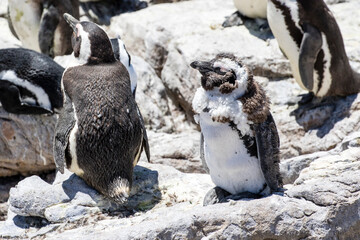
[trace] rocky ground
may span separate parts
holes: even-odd
[[[138,77],[137,101],[146,122],[151,150],[152,164],[146,163],[144,155],[135,170],[134,177],[135,182],[131,197],[125,206],[118,206],[104,198],[71,173],[58,174],[52,184],[54,164],[52,157],[52,140],[55,117],[32,117],[9,114],[0,108],[0,203],[0,211],[7,214],[0,223],[0,238],[69,239],[87,238],[106,239],[359,239],[360,233],[360,96],[354,95],[337,99],[328,105],[312,109],[297,117],[294,113],[303,109],[297,103],[304,91],[300,89],[291,76],[290,66],[278,48],[277,42],[268,33],[259,31],[254,21],[249,21],[243,26],[222,29],[221,24],[227,16],[236,11],[231,0],[193,0],[181,2],[158,4],[150,3],[149,7],[142,10],[113,17],[110,26],[103,26],[110,36],[121,35],[131,55]],[[213,185],[208,175],[204,174],[199,157],[199,128],[194,124],[191,103],[196,88],[200,86],[198,72],[188,67],[192,61],[211,58],[219,52],[230,52],[236,54],[253,70],[255,77],[265,88],[272,102],[271,110],[279,131],[281,143],[281,170],[285,184],[285,190],[266,198],[255,200],[245,200],[203,207],[202,200],[205,194]],[[355,17],[359,14],[360,2],[356,0],[342,1],[328,1],[342,31],[347,53],[353,68],[360,72],[360,19]],[[22,44],[12,36],[7,26],[5,4],[0,4],[0,48],[18,47]],[[55,60],[62,64],[66,63],[66,57],[59,57]],[[40,177],[23,177],[41,173]],[[20,180],[17,186],[8,191]]]

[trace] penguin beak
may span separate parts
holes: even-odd
[[[76,32],[77,31],[76,26],[79,22],[79,21],[69,14],[68,13],[64,13],[63,18],[64,16],[65,21],[70,25],[74,32]]]
[[[213,66],[211,65],[214,65],[210,62],[202,61],[195,61],[190,64],[190,66],[195,69],[196,69],[203,75],[207,73],[208,72],[213,72],[214,70]]]

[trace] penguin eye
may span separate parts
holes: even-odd
[[[226,74],[227,70],[223,68],[217,67],[213,69],[215,70],[215,72],[221,75],[222,75]]]

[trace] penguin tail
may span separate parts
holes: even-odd
[[[108,189],[108,194],[105,194],[110,198],[116,202],[122,204],[126,202],[130,194],[130,190],[131,186],[129,181],[127,179],[121,178],[117,178],[111,183]]]

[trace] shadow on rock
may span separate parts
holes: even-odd
[[[160,202],[161,198],[161,193],[159,187],[158,172],[141,166],[135,166],[133,178],[133,184],[130,196],[126,205],[128,209],[129,208],[134,209],[138,211],[147,211],[153,208],[156,204]]]
[[[101,25],[110,25],[110,19],[114,16],[127,12],[131,12],[139,10],[147,7],[148,6],[147,2],[143,1],[135,0],[100,0],[102,1],[92,2],[93,1],[87,2],[82,2],[80,3],[87,17],[92,21],[97,23]]]
[[[270,28],[268,24],[267,20],[263,19],[248,19],[244,22],[244,26],[248,29],[249,33],[262,40],[266,41],[269,39],[274,39],[274,37]]]
[[[357,97],[357,94],[356,94],[345,97],[328,97],[320,102],[316,103],[313,101],[309,103],[302,105],[299,104],[297,109],[296,109],[289,115],[294,115],[297,123],[303,127],[305,131],[317,130],[317,137],[322,138],[330,132],[334,128],[335,124],[345,118],[350,117],[351,113],[351,108],[353,103]]]
[[[147,211],[154,207],[161,199],[161,193],[158,186],[158,172],[141,166],[135,166],[133,176],[133,185],[131,191],[130,196],[125,204],[118,204],[106,198],[88,185],[80,178],[74,174],[73,174],[66,180],[62,183],[63,190],[70,200],[78,199],[79,193],[82,193],[91,198],[86,201],[95,201],[98,207],[105,213],[112,215],[121,215],[123,218],[131,215],[138,211]]]
[[[31,227],[39,228],[43,227],[49,224],[49,222],[43,218],[39,217],[29,216],[24,216],[16,215],[13,219],[14,224],[18,227],[24,229],[33,228]]]
[[[255,19],[249,18],[245,16],[243,16],[238,10],[231,15],[225,17],[225,21],[222,24],[223,27],[230,27],[243,25],[249,30],[250,34],[251,34],[265,41],[268,39],[273,39],[274,37],[271,30],[269,25],[266,19],[257,18]]]

